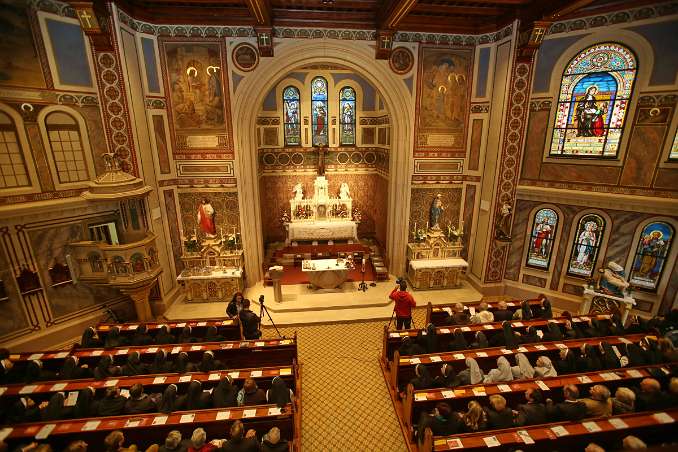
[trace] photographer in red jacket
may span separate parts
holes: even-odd
[[[390,299],[394,300],[395,304],[394,309],[396,316],[396,326],[397,330],[406,329],[411,329],[412,313],[412,308],[416,306],[416,303],[411,294],[407,292],[407,284],[405,280],[400,278],[396,281],[398,284],[389,295]]]

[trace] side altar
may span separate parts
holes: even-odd
[[[184,264],[184,269],[177,279],[184,291],[188,302],[228,302],[236,292],[242,291],[244,287],[243,260],[243,250],[238,248],[238,235],[234,233],[225,238],[222,233],[221,237],[206,238],[200,243],[195,232],[190,239],[184,240],[184,249],[181,259]]]
[[[298,183],[294,188],[294,198],[290,200],[290,213],[288,217],[285,212],[283,219],[287,234],[286,245],[296,245],[298,241],[312,241],[315,246],[320,241],[347,240],[351,243],[358,240],[357,233],[358,221],[354,221],[354,214],[348,184],[342,182],[338,198],[329,196],[328,182],[324,175],[318,175],[314,182],[314,195],[310,198],[304,198],[302,184]]]

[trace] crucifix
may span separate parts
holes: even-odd
[[[540,27],[535,27],[532,31],[531,41],[534,43],[539,44],[543,40],[543,36],[545,33],[545,29]]]
[[[90,20],[91,19],[93,19],[93,15],[92,17],[86,10],[78,10],[78,15],[81,21],[81,23],[85,24],[86,22],[85,28],[93,28],[93,26]]]
[[[258,35],[259,39],[259,45],[263,47],[268,47],[270,44],[270,38],[268,34],[266,33],[261,33]]]
[[[326,151],[326,147],[320,147],[316,148],[318,163],[318,175],[322,177],[325,173],[325,166],[324,155]]]
[[[387,35],[382,35],[381,38],[381,48],[384,49],[390,49],[391,47],[391,37]]]

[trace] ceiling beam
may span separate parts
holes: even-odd
[[[484,15],[493,16],[505,14],[507,12],[507,8],[497,7],[482,7],[464,6],[428,4],[418,3],[411,13],[414,14],[422,13],[436,15],[452,16],[459,15]]]
[[[272,10],[270,4],[268,0],[245,0],[248,8],[257,25],[266,26],[271,26],[273,17]]]
[[[378,16],[377,28],[383,30],[396,30],[399,24],[408,14],[417,3],[417,0],[386,0],[383,6],[383,14]]]

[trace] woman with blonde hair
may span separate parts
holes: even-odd
[[[468,410],[462,417],[466,432],[472,433],[484,430],[486,427],[487,417],[485,412],[480,404],[476,400],[468,402]]]

